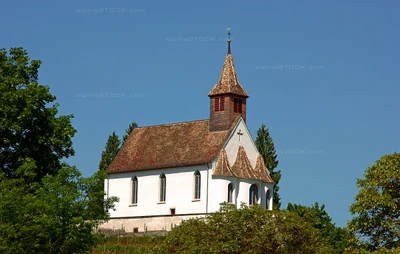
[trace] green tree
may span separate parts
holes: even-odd
[[[120,149],[121,142],[115,132],[113,132],[108,138],[107,142],[105,146],[105,150],[103,151],[101,156],[101,160],[99,164],[99,170],[104,171],[106,171],[109,166],[113,160],[116,156]]]
[[[324,205],[320,206],[317,201],[313,206],[309,207],[302,205],[288,203],[287,210],[295,213],[302,217],[312,224],[314,228],[320,230],[322,236],[327,237],[332,230],[336,227],[332,222],[331,218],[326,211]]]
[[[76,132],[71,123],[72,115],[64,116],[58,116],[58,104],[54,103],[56,98],[49,93],[49,88],[38,83],[38,70],[40,66],[40,61],[30,60],[26,51],[21,48],[12,48],[7,56],[5,49],[0,50],[0,205],[0,253],[80,253],[89,251],[100,239],[98,235],[92,233],[98,225],[108,219],[108,210],[113,208],[116,198],[104,199],[104,191],[99,186],[99,182],[104,182],[106,172],[99,172],[89,178],[82,178],[78,170],[60,161],[74,154],[71,139]]]
[[[164,243],[164,251],[167,253],[268,253],[272,254],[279,253],[331,253],[330,247],[324,243],[320,237],[317,230],[309,223],[294,213],[283,211],[267,211],[257,204],[249,207],[243,205],[239,210],[233,206],[224,204],[219,212],[213,213],[204,219],[198,218],[185,221],[168,233],[167,237]]]
[[[121,142],[118,136],[114,131],[108,138],[105,148],[101,155],[101,160],[99,164],[99,174],[100,172],[106,176],[107,175],[106,171],[109,166],[119,152],[121,145],[120,147]],[[100,191],[104,190],[104,180],[99,180],[99,181],[96,187],[95,185],[96,191]],[[102,203],[104,199],[104,197],[97,196],[97,199],[98,197],[97,203]],[[102,212],[106,212],[101,210],[97,212]]]
[[[367,168],[363,179],[357,179],[357,187],[360,189],[355,198],[355,202],[350,207],[350,212],[355,217],[349,222],[348,227],[355,235],[360,236],[369,251],[373,251],[378,250],[383,251],[384,249],[389,250],[400,249],[400,153],[393,153],[395,154],[386,155],[382,157],[371,166]]]
[[[343,253],[348,245],[350,238],[350,233],[345,228],[336,227],[331,218],[328,214],[326,210],[324,205],[319,205],[317,201],[313,206],[310,207],[302,205],[293,204],[289,203],[287,207],[287,211],[295,213],[306,220],[308,222],[315,228],[317,229],[321,236],[332,248],[332,253]]]
[[[96,191],[99,180],[104,180],[105,174],[98,173],[88,178],[83,178],[75,167],[64,165],[54,177],[49,175],[42,178],[41,182],[26,182],[30,175],[19,178],[6,180],[3,172],[0,177],[0,253],[87,253],[102,240],[101,236],[93,233],[99,225],[108,219],[108,209],[113,209],[116,198],[109,198],[100,203],[96,201],[105,196],[103,191]],[[33,171],[29,170],[19,170],[17,175]],[[34,163],[25,163],[23,167],[34,167]]]
[[[132,122],[126,130],[122,140],[122,144],[121,148],[127,140],[129,136],[134,129],[138,127],[138,124],[136,122]]]
[[[0,164],[1,170],[4,174],[6,179],[11,179],[15,177],[17,169],[21,167],[26,160],[34,161],[35,167],[29,169],[35,171],[33,181],[39,181],[45,175],[55,175],[61,167],[61,159],[74,155],[74,151],[72,147],[72,138],[76,132],[71,123],[72,115],[62,115],[58,116],[58,104],[54,102],[56,97],[50,94],[49,87],[40,85],[38,81],[38,71],[42,61],[34,60],[30,61],[27,52],[22,48],[11,48],[8,55],[6,49],[0,49]]]
[[[281,170],[274,171],[278,165],[279,161],[277,160],[277,156],[273,140],[268,130],[264,124],[263,124],[257,131],[257,137],[255,141],[256,146],[258,150],[263,158],[266,166],[269,171],[272,178],[275,184],[273,191],[273,209],[279,210],[281,205],[279,193],[279,182],[281,178]]]

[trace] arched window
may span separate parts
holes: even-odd
[[[201,189],[201,175],[199,171],[196,171],[194,174],[194,199],[200,199]]]
[[[271,199],[270,201],[271,198],[270,191],[270,190],[267,190],[266,195],[266,209],[269,209]]]
[[[159,201],[161,202],[165,202],[166,200],[166,177],[164,173],[163,172],[160,176],[160,197]]]
[[[255,184],[251,185],[251,186],[249,190],[249,205],[252,205],[258,202],[258,188],[256,184]]]
[[[232,200],[233,194],[233,187],[232,183],[229,183],[228,186],[228,197],[227,202],[229,203],[233,203],[233,198]]]
[[[136,176],[134,176],[131,181],[131,204],[137,204],[138,198],[138,180]]]

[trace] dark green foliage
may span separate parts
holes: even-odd
[[[134,129],[138,127],[138,124],[136,122],[132,122],[126,130],[122,140],[122,147],[128,138],[130,134]]]
[[[99,164],[99,170],[102,171],[106,171],[109,166],[119,151],[121,143],[118,136],[114,131],[108,138],[105,148],[106,149],[102,152],[101,159],[101,160]]]
[[[60,161],[74,154],[71,139],[76,131],[71,125],[71,116],[58,116],[57,104],[47,105],[54,102],[56,98],[49,93],[49,88],[38,84],[38,72],[40,61],[30,61],[26,51],[21,48],[12,48],[8,55],[4,49],[0,50],[0,209],[0,253],[86,253],[101,241],[101,236],[93,233],[98,225],[108,219],[108,209],[112,209],[116,198],[104,199],[104,192],[101,184],[105,178],[105,172],[99,172],[89,178],[83,178],[77,169]]]
[[[273,191],[273,210],[279,210],[281,205],[279,193],[279,182],[281,178],[281,170],[274,171],[278,165],[279,161],[277,160],[277,156],[272,137],[271,137],[268,129],[266,129],[264,124],[263,124],[257,131],[257,137],[255,141],[257,148],[264,160],[266,166],[269,171],[272,178],[275,184]]]
[[[288,203],[287,210],[296,214],[303,218],[315,228],[319,233],[321,238],[326,239],[327,243],[331,245],[333,252],[331,253],[343,253],[348,244],[350,237],[350,233],[345,228],[336,227],[331,218],[326,211],[324,205],[319,205],[317,201],[313,206],[309,207],[301,205],[294,204]]]
[[[345,250],[352,246],[353,246],[352,241],[353,236],[350,231],[346,228],[339,227],[335,227],[333,230],[328,236],[327,240],[328,242],[331,246],[334,251],[333,253],[338,254],[345,253]]]
[[[325,210],[325,206],[324,205],[320,206],[317,201],[313,206],[309,207],[301,205],[294,204],[288,203],[287,210],[295,213],[302,217],[312,224],[314,228],[318,229],[324,237],[327,237],[331,231],[335,228],[335,226],[332,222],[331,218]]]
[[[32,161],[36,166],[30,169],[35,176],[31,179],[38,182],[44,176],[48,174],[52,175],[56,174],[61,167],[61,159],[74,155],[71,138],[73,137],[76,131],[71,125],[71,121],[72,115],[62,116],[57,116],[58,110],[58,104],[54,104],[55,96],[51,95],[47,86],[39,85],[38,80],[38,72],[41,62],[37,60],[30,61],[27,52],[21,48],[11,48],[8,55],[5,49],[0,49],[0,167],[6,178],[11,179],[15,177],[17,169],[21,167],[26,160]]]
[[[133,129],[137,128],[138,126],[136,122],[132,122],[126,130],[126,133],[124,134],[122,142],[121,141],[116,133],[114,132],[109,136],[107,142],[105,146],[105,150],[103,151],[101,156],[101,160],[99,164],[99,170],[101,170],[106,171],[109,166],[118,153],[121,148],[124,144],[128,138]]]
[[[41,182],[27,183],[25,179],[30,177],[6,180],[3,173],[0,180],[0,253],[85,253],[102,241],[100,235],[93,234],[93,230],[101,223],[107,219],[107,213],[98,211],[111,209],[117,198],[110,198],[100,203],[96,201],[104,198],[104,191],[97,191],[98,180],[104,180],[104,175],[95,175],[89,178],[83,178],[76,168],[64,165],[55,176],[44,176]]]
[[[330,253],[331,250],[320,237],[317,230],[314,228],[302,218],[293,213],[284,211],[268,211],[257,205],[249,207],[243,205],[241,209],[237,209],[229,205],[223,205],[220,211],[210,215],[205,219],[192,219],[185,221],[168,233],[167,237],[164,243],[164,249],[166,253],[268,253],[272,254],[277,253]]]
[[[393,153],[395,154],[386,155],[376,161],[374,165],[366,169],[363,179],[357,179],[357,187],[360,189],[355,198],[355,202],[350,207],[350,211],[354,217],[347,226],[356,235],[362,237],[362,244],[370,251],[380,250],[378,251],[400,249],[400,153]]]

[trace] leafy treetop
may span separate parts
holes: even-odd
[[[41,62],[37,60],[30,60],[26,51],[22,48],[11,48],[8,55],[6,49],[0,49],[0,167],[6,178],[11,179],[17,177],[19,169],[26,163],[34,166],[25,167],[25,170],[29,169],[31,173],[24,175],[30,175],[31,180],[38,181],[44,176],[56,174],[61,168],[61,159],[74,155],[71,139],[76,131],[71,124],[72,115],[64,115],[58,116],[58,103],[52,104],[57,98],[49,93],[49,87],[38,84],[38,72]]]
[[[385,155],[375,162],[375,164],[367,168],[363,178],[357,180],[357,187],[360,189],[355,198],[355,202],[350,207],[350,212],[354,215],[353,219],[349,222],[348,226],[350,230],[357,235],[362,237],[363,243],[369,251],[384,249],[389,250],[400,249],[400,153]]]

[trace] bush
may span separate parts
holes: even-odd
[[[268,211],[257,205],[249,207],[243,205],[240,210],[226,204],[221,207],[220,211],[212,214],[206,218],[191,219],[183,222],[177,227],[172,230],[167,236],[163,245],[165,253],[272,253],[329,253],[333,251],[330,248],[320,236],[317,230],[309,223],[297,215],[293,213],[285,211]]]

